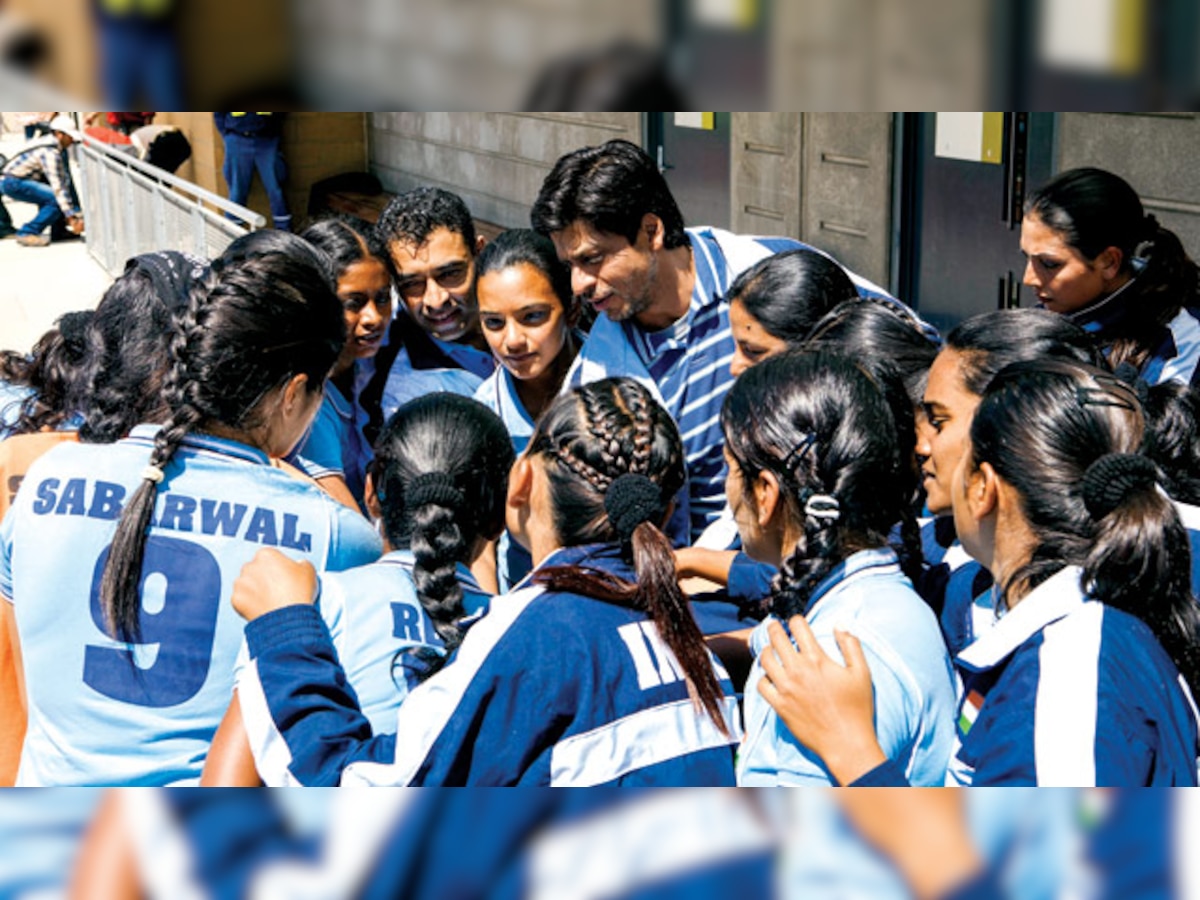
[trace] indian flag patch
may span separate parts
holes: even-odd
[[[967,695],[962,704],[958,721],[958,730],[964,737],[969,733],[977,718],[985,698],[977,691],[972,690]]]

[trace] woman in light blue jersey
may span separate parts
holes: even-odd
[[[33,464],[0,531],[0,592],[16,628],[7,630],[21,665],[29,718],[17,778],[19,784],[159,784],[195,782],[228,697],[242,628],[227,604],[233,579],[260,546],[277,546],[324,569],[348,568],[378,557],[380,543],[365,520],[273,462],[288,452],[307,429],[320,403],[322,385],[344,343],[342,312],[320,256],[298,239],[296,252],[226,257],[196,288],[176,326],[163,393],[169,412],[164,425],[142,425],[114,444],[60,445]]]
[[[338,657],[374,731],[386,731],[394,725],[397,710],[410,691],[443,666],[463,638],[462,620],[483,614],[490,599],[468,569],[503,527],[506,489],[514,455],[502,421],[482,405],[455,393],[441,392],[405,403],[383,427],[366,482],[366,505],[383,534],[385,555],[377,562],[351,570],[321,575],[317,607],[329,630]],[[237,702],[222,722],[206,765],[202,784],[217,787],[259,784]]]
[[[516,229],[503,233],[481,250],[476,263],[478,275],[476,287],[481,329],[499,365],[474,396],[500,416],[509,431],[515,452],[522,454],[542,414],[559,392],[585,336],[575,328],[579,311],[572,294],[569,269],[558,259],[551,240],[530,230]],[[504,534],[495,549],[495,578],[502,593],[523,579],[532,567],[529,552]]]
[[[951,665],[933,615],[912,587],[910,577],[919,566],[919,555],[902,560],[887,542],[896,522],[912,518],[911,503],[915,478],[909,454],[898,436],[894,413],[877,381],[846,358],[826,352],[797,351],[762,362],[742,375],[728,396],[721,414],[730,466],[726,491],[747,554],[780,568],[770,598],[770,609],[779,620],[803,614],[830,647],[833,626],[856,623],[873,664],[878,730],[916,784],[941,784],[953,739],[954,690]],[[746,687],[746,735],[739,753],[738,776],[742,785],[827,784],[833,779],[820,760],[797,742],[755,689],[763,671],[755,665]],[[765,624],[750,636],[755,654],[767,643]]]

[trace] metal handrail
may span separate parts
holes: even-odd
[[[264,227],[267,221],[264,216],[186,180],[165,171],[127,154],[117,151],[103,142],[89,136],[84,135],[84,144],[87,148],[94,151],[116,163],[132,169],[159,183],[175,188],[215,207],[222,212],[233,216],[249,225],[252,230]]]

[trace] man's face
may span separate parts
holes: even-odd
[[[647,215],[633,245],[624,236],[598,231],[582,220],[576,220],[565,228],[550,235],[559,256],[570,267],[573,291],[580,301],[589,303],[597,313],[602,312],[614,321],[623,321],[640,315],[652,306],[657,270],[657,250],[661,248],[661,223],[656,217]]]
[[[478,329],[478,312],[474,293],[475,271],[474,255],[461,234],[442,227],[433,230],[422,244],[401,240],[389,242],[388,250],[397,274],[397,291],[413,320],[432,336],[444,341],[455,341]]]

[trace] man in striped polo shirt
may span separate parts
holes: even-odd
[[[601,146],[579,149],[560,158],[545,181],[531,211],[532,228],[552,238],[561,259],[571,267],[573,292],[600,315],[565,382],[564,390],[607,377],[632,376],[652,390],[678,424],[686,451],[689,482],[668,530],[677,545],[691,544],[719,517],[725,505],[723,439],[719,421],[720,407],[733,379],[729,368],[734,352],[726,294],[735,277],[767,256],[804,245],[787,237],[744,237],[711,227],[685,229],[682,214],[655,162],[635,144],[615,139]],[[861,293],[885,294],[880,289],[862,286]]]

